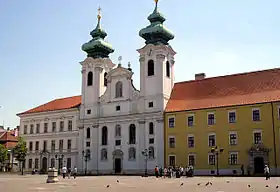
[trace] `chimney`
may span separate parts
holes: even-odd
[[[206,76],[206,74],[204,73],[197,73],[199,74],[195,74],[195,80],[201,80],[205,78]]]

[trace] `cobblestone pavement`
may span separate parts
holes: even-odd
[[[176,179],[157,179],[154,177],[145,178],[133,176],[130,177],[126,176],[110,176],[88,177],[79,177],[75,179],[65,179],[59,178],[59,182],[54,184],[46,184],[46,176],[37,176],[27,175],[23,176],[15,175],[0,175],[0,191],[11,192],[52,192],[73,192],[96,191],[100,192],[107,191],[116,191],[129,192],[133,190],[133,192],[143,191],[146,192],[169,191],[185,191],[197,192],[195,191],[204,192],[204,191],[211,192],[245,192],[249,191],[262,192],[280,192],[280,178],[273,178],[267,181],[263,178],[259,177],[252,178],[220,177],[221,178],[205,177],[184,178]],[[207,186],[206,185],[207,181],[213,183]],[[275,188],[279,185],[278,189]]]

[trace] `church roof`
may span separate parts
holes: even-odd
[[[34,108],[18,114],[16,115],[20,115],[33,113],[46,112],[52,111],[69,109],[79,107],[81,103],[81,96],[71,96],[73,97],[68,97],[64,98],[56,99],[47,103]]]
[[[200,80],[194,80],[183,82],[175,83],[169,100],[166,107],[165,112],[171,112],[189,110],[203,109],[221,107],[244,105],[277,101],[280,101],[280,68],[276,68],[267,70],[236,74],[216,77],[202,79]]]

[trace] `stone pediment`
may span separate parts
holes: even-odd
[[[111,59],[107,58],[99,58],[93,59],[92,57],[88,57],[83,61],[79,63],[83,66],[83,68],[89,67],[88,68],[98,67],[109,68],[109,69],[114,67],[116,65],[112,63]]]
[[[115,77],[125,77],[127,79],[131,79],[133,74],[134,73],[125,68],[121,67],[116,67],[118,68],[115,68],[108,72],[107,76],[106,77],[109,83],[110,81],[111,83],[111,79]]]

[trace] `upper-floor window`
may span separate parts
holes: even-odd
[[[166,63],[166,76],[169,77],[170,77],[170,64],[168,60]]]
[[[48,131],[48,123],[44,123],[44,133],[47,133]]]
[[[29,151],[31,152],[33,149],[33,142],[29,142]]]
[[[208,137],[208,146],[211,147],[215,146],[216,144],[216,135],[214,134],[210,134]]]
[[[55,140],[52,140],[51,143],[51,152],[55,152]]]
[[[73,127],[72,123],[72,120],[68,120],[68,131],[72,131],[72,125]]]
[[[193,115],[189,115],[187,118],[187,121],[188,127],[192,127],[194,124],[194,116]]]
[[[116,125],[115,128],[115,136],[117,137],[121,137],[121,126],[120,125]]]
[[[107,77],[107,72],[105,72],[104,75],[104,86],[107,86],[107,80],[106,75]]]
[[[102,145],[107,145],[108,143],[108,130],[106,126],[102,127],[102,143],[101,141]]]
[[[168,127],[170,128],[174,128],[175,126],[175,118],[173,117],[169,117],[168,120]]]
[[[28,126],[26,125],[24,125],[24,134],[27,134],[27,130]]]
[[[228,122],[231,123],[235,123],[236,121],[236,112],[235,111],[232,111],[228,112]]]
[[[169,148],[175,148],[175,137],[169,137]]]
[[[154,126],[153,122],[150,122],[149,125],[149,134],[152,135],[154,134]]]
[[[88,140],[91,136],[91,132],[89,126],[86,131],[86,137]]]
[[[193,148],[195,144],[195,140],[193,135],[189,135],[188,138],[188,148]]]
[[[260,132],[254,132],[254,144],[261,144],[262,142],[262,133]]]
[[[60,121],[60,132],[64,131],[64,121]]]
[[[39,141],[36,141],[35,146],[35,150],[38,151],[39,149]]]
[[[229,144],[232,145],[237,145],[237,133],[230,132],[232,133],[229,134]]]
[[[261,120],[260,115],[260,110],[258,109],[253,109],[252,112],[252,117],[253,121],[260,121]]]
[[[38,124],[40,123],[36,124],[36,133],[40,133],[40,124]]]
[[[44,140],[43,145],[43,151],[47,151],[47,140]]]
[[[131,124],[129,127],[129,144],[136,144],[136,128],[134,124]]]
[[[30,134],[33,134],[34,132],[34,125],[32,123],[30,126]]]
[[[93,84],[93,73],[90,71],[87,76],[87,84],[88,86],[92,86]]]
[[[208,125],[214,125],[215,123],[215,114],[213,113],[209,113],[208,116]]]
[[[56,122],[52,122],[52,132],[56,132]]]
[[[59,141],[59,151],[62,152],[64,147],[64,145],[63,147],[64,143],[62,139],[60,140]]]
[[[153,76],[154,74],[154,61],[153,60],[149,60],[148,63],[148,76]]]
[[[115,86],[115,97],[118,98],[123,96],[123,85],[121,81],[118,81]]]
[[[70,138],[68,141],[67,139],[67,148],[68,152],[71,151],[72,146],[72,142]]]

